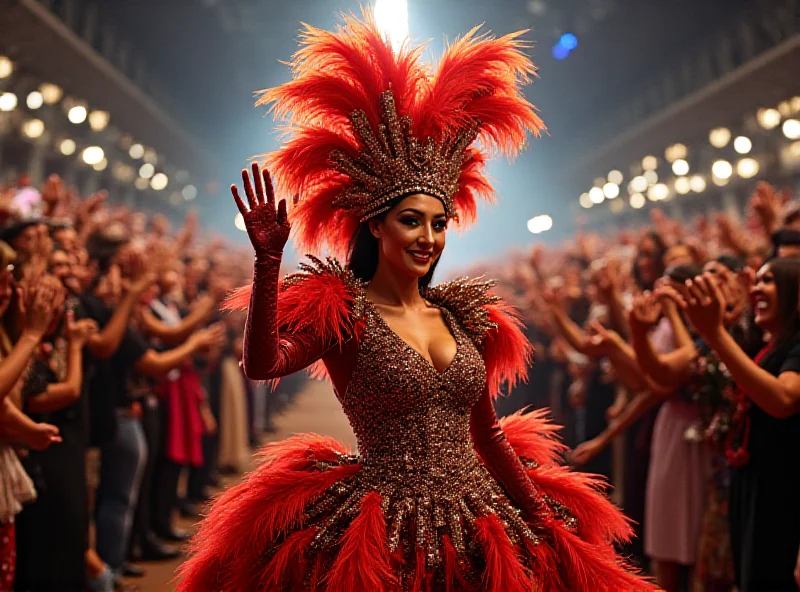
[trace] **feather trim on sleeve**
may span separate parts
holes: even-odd
[[[486,366],[488,388],[492,397],[498,396],[505,387],[508,391],[521,381],[526,381],[528,369],[533,357],[533,348],[523,332],[523,326],[519,313],[491,291],[496,282],[479,279],[462,278],[429,288],[424,296],[435,304],[445,307],[453,314],[481,352]]]
[[[365,291],[364,284],[332,257],[323,261],[308,254],[309,263],[300,263],[300,271],[286,276],[279,284],[278,303],[278,326],[280,331],[298,335],[309,334],[324,341],[343,343],[357,334],[360,328],[364,310]],[[252,291],[252,284],[234,290],[222,305],[225,310],[242,310],[248,308]],[[314,378],[324,377],[326,373],[320,362],[308,368]]]

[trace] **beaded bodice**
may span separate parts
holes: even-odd
[[[442,314],[457,344],[456,356],[442,373],[398,336],[384,321],[375,307],[368,303],[365,310],[365,329],[359,345],[358,360],[346,393],[339,398],[357,436],[363,471],[375,466],[387,481],[396,478],[398,487],[428,488],[453,487],[453,478],[462,481],[470,477],[463,471],[474,470],[477,458],[472,447],[469,429],[470,410],[480,396],[486,380],[483,361],[478,351],[448,310],[442,307]]]
[[[379,491],[387,521],[389,549],[394,552],[411,524],[418,543],[427,548],[427,563],[436,566],[441,559],[437,532],[450,532],[456,550],[465,551],[465,532],[479,515],[497,514],[507,523],[513,541],[536,538],[476,453],[470,432],[470,413],[486,387],[486,371],[482,357],[472,340],[449,310],[441,306],[443,316],[457,344],[456,356],[442,373],[403,340],[388,326],[374,306],[366,301],[363,314],[364,329],[359,341],[357,362],[345,393],[337,393],[357,438],[360,454],[341,461],[359,463],[360,469],[356,479],[336,485],[326,498],[308,514],[312,523],[318,515],[330,515],[320,523],[315,542],[325,547],[338,539],[337,526],[357,513],[359,501],[370,491]]]

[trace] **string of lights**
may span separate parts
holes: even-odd
[[[197,187],[188,183],[189,173],[184,170],[175,170],[167,164],[165,157],[154,149],[137,142],[129,134],[109,129],[111,114],[106,110],[92,108],[83,100],[67,95],[61,87],[51,82],[43,82],[22,97],[10,90],[3,90],[17,73],[22,75],[11,58],[0,54],[0,117],[6,134],[18,129],[27,140],[35,143],[42,148],[65,157],[74,157],[100,174],[111,165],[111,174],[116,181],[132,185],[140,191],[151,190],[159,192],[176,187],[169,200],[175,207],[183,201],[193,201],[198,195]],[[59,115],[76,128],[71,132],[61,122]]]
[[[729,127],[715,127],[708,132],[707,142],[694,142],[689,149],[685,143],[676,143],[667,147],[662,158],[651,154],[628,166],[627,186],[628,204],[633,209],[642,209],[648,200],[654,202],[665,201],[692,193],[701,194],[715,187],[724,187],[738,181],[753,179],[768,161],[789,172],[800,169],[800,96],[795,96],[774,107],[759,109],[755,115],[741,124],[736,136]],[[595,178],[592,188],[578,197],[581,208],[590,209],[608,201],[611,209],[618,212],[625,208],[624,202],[615,199],[620,196],[626,178],[620,170],[612,170],[604,177]],[[772,154],[777,154],[777,159],[772,159]]]

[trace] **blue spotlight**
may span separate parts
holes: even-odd
[[[578,46],[578,39],[574,34],[570,33],[564,33],[559,40],[559,44],[569,51],[575,50]]]
[[[552,53],[553,57],[557,60],[562,60],[566,59],[569,55],[570,51],[561,44],[556,44],[552,49]]]

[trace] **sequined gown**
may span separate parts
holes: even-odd
[[[542,414],[514,415],[497,424],[490,387],[524,359],[525,344],[515,341],[518,324],[488,292],[489,284],[463,280],[429,289],[424,297],[440,311],[457,344],[455,359],[441,372],[390,329],[365,295],[364,287],[333,261],[306,268],[306,273],[284,282],[277,302],[278,352],[293,363],[279,369],[281,374],[322,358],[358,440],[358,455],[331,439],[308,433],[265,447],[261,466],[216,501],[193,543],[193,554],[181,568],[179,591],[279,590],[357,591],[611,591],[655,589],[636,575],[615,554],[613,543],[631,536],[627,521],[601,494],[599,481],[556,464],[562,448]],[[260,280],[258,268],[250,313],[253,317]],[[314,338],[306,332],[315,323]]]

